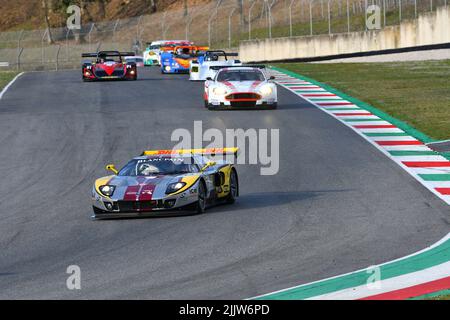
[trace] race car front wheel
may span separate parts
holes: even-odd
[[[276,101],[275,103],[269,105],[269,109],[277,109],[278,105]]]
[[[199,214],[204,213],[206,208],[206,191],[205,184],[201,181],[198,186],[198,199],[196,208],[196,212]]]
[[[230,204],[233,204],[238,196],[238,180],[236,171],[233,169],[232,169],[230,177],[230,191],[226,199],[226,202]]]

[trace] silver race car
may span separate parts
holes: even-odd
[[[276,84],[272,81],[275,77],[268,77],[263,71],[266,66],[246,65],[240,66],[216,66],[210,67],[218,70],[214,78],[209,77],[205,82],[204,89],[204,101],[205,107],[211,110],[232,108],[239,109],[250,109],[261,108],[276,109],[278,100],[277,97],[277,89]]]
[[[134,158],[120,170],[116,170],[114,165],[107,165],[106,169],[113,172],[114,174],[96,180],[92,190],[93,218],[97,219],[106,218],[118,218],[149,215],[156,215],[160,213],[175,213],[182,210],[199,213],[203,213],[207,207],[217,203],[233,203],[239,194],[238,174],[233,164],[223,160],[211,161],[210,157],[222,158],[233,157],[237,156],[238,148],[225,148],[221,149],[166,150],[146,151],[139,157]]]

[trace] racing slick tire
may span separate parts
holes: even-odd
[[[277,102],[274,103],[268,106],[269,109],[277,109],[278,107],[278,106]]]
[[[201,214],[205,212],[206,208],[206,187],[204,182],[202,181],[201,180],[198,186],[198,200],[195,207],[195,210],[197,214]]]
[[[226,203],[229,204],[234,204],[239,193],[238,188],[239,188],[238,184],[238,180],[236,171],[233,169],[232,169],[230,177],[230,191],[227,197],[226,198]]]

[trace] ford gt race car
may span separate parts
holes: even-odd
[[[209,77],[213,78],[217,72],[217,70],[211,67],[218,66],[237,66],[242,65],[241,60],[229,60],[228,57],[237,57],[239,53],[227,53],[222,50],[213,50],[207,51],[204,54],[200,55],[195,59],[191,61],[190,70],[190,81],[205,81]],[[222,57],[224,59],[219,59]]]
[[[207,207],[217,203],[233,203],[239,194],[238,174],[233,164],[222,161],[213,162],[208,156],[236,156],[239,148],[223,148],[221,149],[165,150],[146,151],[139,157],[134,158],[120,170],[116,170],[114,165],[107,165],[106,169],[112,171],[113,175],[97,179],[92,189],[93,218],[105,218],[136,217],[161,213],[176,213],[184,210],[188,212],[203,213]]]
[[[190,46],[181,46],[161,48],[161,74],[174,73],[189,73],[191,61],[208,50],[210,48],[206,47],[193,46],[189,45]]]
[[[100,51],[97,53],[83,53],[82,58],[95,58],[88,61],[84,61],[82,67],[82,77],[83,81],[110,80],[137,80],[137,68],[135,62],[128,62],[125,60],[125,56],[134,56],[134,53],[113,51]]]
[[[214,78],[208,77],[204,86],[204,99],[205,107],[211,110],[219,109],[236,108],[254,109],[258,107],[261,108],[277,109],[277,89],[276,84],[272,81],[275,77],[267,77],[263,71],[266,66],[245,65],[240,66],[214,66],[218,71]]]

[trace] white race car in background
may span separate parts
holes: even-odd
[[[237,57],[239,53],[227,53],[222,50],[210,50],[198,56],[198,58],[192,61],[190,65],[190,76],[189,80],[194,81],[205,81],[209,77],[213,79],[218,70],[212,67],[223,66],[241,66],[242,64],[240,60],[229,60],[228,57]]]
[[[211,110],[220,109],[234,108],[238,109],[242,108],[249,109],[262,108],[277,109],[277,89],[276,84],[272,81],[274,77],[268,77],[263,71],[266,66],[246,65],[241,66],[221,67],[211,67],[218,70],[214,78],[208,77],[205,82],[204,93],[204,99],[205,107]]]

